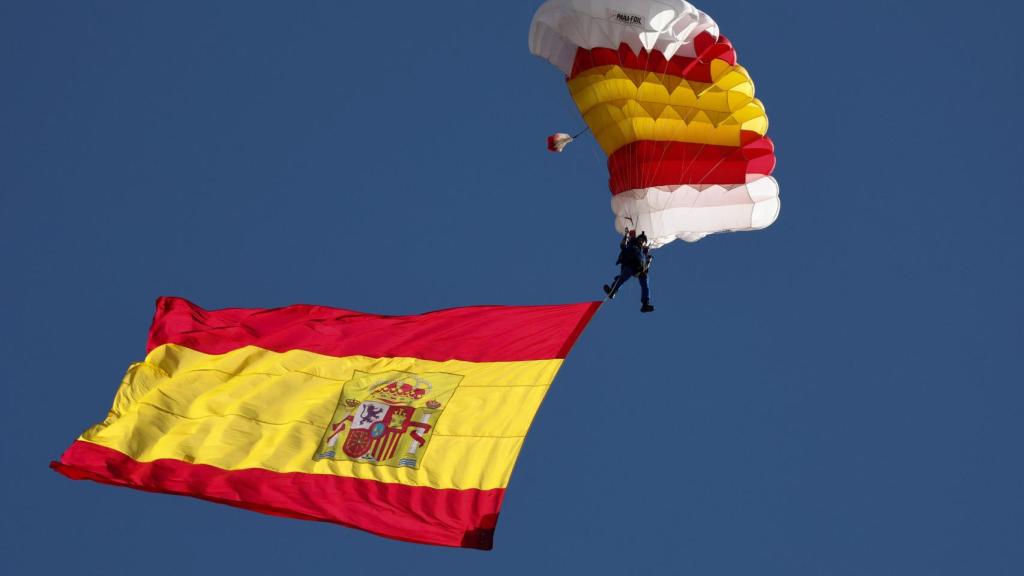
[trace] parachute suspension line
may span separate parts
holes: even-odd
[[[625,181],[615,187],[624,192],[627,184],[634,181],[635,152],[631,147],[628,152],[629,156],[625,165],[626,170],[624,176]],[[614,52],[619,62],[619,66],[629,79],[629,70],[623,58],[622,44],[614,47]],[[634,214],[627,208],[624,212],[624,219],[630,222],[633,228],[636,229],[636,224],[633,218]],[[639,90],[639,86],[637,86],[637,92],[635,97],[638,102]],[[629,202],[624,205],[629,206]],[[612,151],[613,154],[618,151]]]
[[[607,168],[608,164],[608,155],[604,154],[603,147],[600,154],[595,148],[591,148],[592,153],[600,164],[604,164]],[[577,36],[582,38],[587,36],[583,28],[583,25],[580,19],[573,19],[573,22]],[[579,110],[578,105],[576,112],[580,113],[584,118],[586,128],[572,137],[576,138],[590,130],[590,126],[586,122],[584,111]],[[602,148],[595,134],[594,143],[594,147]],[[577,47],[577,54],[581,48]],[[567,76],[567,84],[570,79]],[[574,104],[576,99],[572,98]],[[593,48],[587,49],[592,50]]]
[[[656,162],[646,170],[639,166],[635,168],[639,152],[636,146],[630,150],[629,164],[626,171],[629,182],[635,182],[642,188],[653,187],[655,175],[660,173],[668,152],[673,142],[679,141],[684,134],[688,124],[698,112],[697,108],[688,107],[682,114],[683,120],[672,132],[669,139],[660,142],[662,148],[661,153]],[[654,69],[653,50],[644,48],[640,51],[648,55],[640,80],[641,86],[650,74],[654,74],[664,86],[670,75],[667,64],[661,71]],[[684,181],[686,176],[693,169],[708,143],[701,141],[699,147],[690,158],[680,158],[679,178]],[[662,215],[673,200],[673,193],[658,194],[659,198],[652,203],[649,194],[647,200],[653,218],[655,214]],[[685,77],[686,72],[693,67],[706,62],[709,54],[716,46],[717,42],[708,46],[696,56],[683,73],[682,82],[690,83]],[[701,189],[710,172],[706,172],[699,181],[692,184],[696,192],[689,207],[693,208],[698,201]],[[622,68],[627,69],[619,51],[619,63]],[[639,84],[637,90],[636,101],[641,104]],[[713,169],[722,163],[726,159],[720,158]],[[713,84],[705,88],[699,96],[712,88]],[[631,219],[632,214],[627,214],[628,218],[635,227],[635,222]]]
[[[656,177],[660,172],[668,152],[674,142],[678,142],[685,131],[687,126],[687,120],[692,119],[692,116],[679,123],[673,131],[670,138],[662,142],[662,150],[654,169],[650,174],[652,179]],[[656,213],[662,216],[672,200],[673,192],[663,194],[659,194],[660,197],[656,205],[651,206],[652,214]],[[687,165],[685,157],[680,162],[679,179],[683,180],[690,167]],[[667,63],[670,59],[666,56],[666,64],[661,79],[664,86],[669,76]],[[685,71],[677,85],[684,83],[689,87],[689,81],[685,78]],[[685,112],[682,116],[692,114],[691,110],[689,114]],[[648,59],[653,62],[653,57]],[[654,184],[653,180],[649,183]]]
[[[576,103],[572,95],[571,91],[569,91],[572,111],[571,116],[575,116],[578,114],[583,118],[585,127],[581,131],[571,136],[575,139],[590,131],[590,126],[587,124],[585,116]],[[602,159],[601,155],[594,148],[590,148],[591,152],[597,161],[599,165],[603,164],[607,167],[607,159]],[[577,34],[581,37],[585,37],[582,25],[578,20],[574,21]],[[595,145],[599,146],[595,136],[594,140]],[[568,91],[568,82],[569,78],[567,76],[566,81]]]
[[[659,173],[663,161],[671,142],[677,139],[675,132],[669,140],[662,142],[662,152],[652,172],[649,167],[639,165],[640,146],[635,145],[637,141],[631,144],[627,175],[628,182],[637,183],[641,189],[651,188],[657,173]],[[666,65],[660,76],[657,70],[653,68],[655,64],[654,52],[657,47],[657,43],[650,49],[642,48],[635,55],[646,54],[646,58],[636,86],[636,102],[642,105],[643,101],[640,97],[642,87],[650,74],[659,79],[664,86],[668,75],[668,66]],[[625,72],[628,68],[622,57],[621,44],[617,52],[619,57],[620,65]],[[654,206],[650,204],[650,195],[648,193],[645,199],[649,205],[651,218],[655,216]],[[638,226],[631,216],[639,216],[639,214],[627,213],[626,217],[632,224],[635,230]],[[657,207],[659,215],[667,204],[667,200],[662,199],[665,205]],[[655,123],[659,119],[653,118]]]
[[[591,131],[590,125],[586,122],[586,118],[583,110],[580,110],[573,97],[568,84],[570,78],[566,76],[566,84],[567,92],[570,97],[567,105],[570,109],[570,117],[582,116],[585,127],[577,133],[571,136],[575,139]],[[608,167],[608,159],[595,135],[591,140],[592,144],[588,146],[598,165]],[[582,23],[578,20],[573,20],[578,37],[585,37]],[[602,304],[608,300],[607,296]]]
[[[627,153],[626,161],[620,164],[616,183],[612,183],[616,189],[624,188],[627,183],[637,183],[641,191],[654,181],[646,181],[654,175],[645,178],[646,170],[638,165],[639,147],[631,146]],[[636,89],[635,101],[639,103],[641,89],[649,74],[660,76],[663,85],[668,76],[668,66],[659,74],[653,67],[652,51],[642,48],[636,55],[642,52],[648,54],[643,69],[632,68],[634,74],[639,73]],[[625,202],[622,217],[629,224],[628,228],[638,230],[639,225],[637,221],[641,215],[633,210],[634,205],[639,206],[639,202]],[[631,70],[623,56],[622,44],[613,48],[621,69],[628,74]],[[659,169],[671,142],[678,138],[675,132],[670,141],[664,142],[661,156],[655,164],[655,172]],[[603,155],[592,149],[594,155],[598,162],[609,163],[609,159],[595,136],[594,141],[596,147],[601,148]],[[671,200],[667,198],[660,198],[656,205],[650,206],[652,212],[663,209]],[[576,31],[581,37],[585,36],[581,21],[575,20]],[[575,139],[591,130],[588,124],[584,129],[571,136]],[[575,112],[584,113],[576,107]],[[627,45],[629,50],[633,52],[632,47]],[[685,127],[681,125],[676,131]]]
[[[632,146],[633,161],[637,166],[638,184],[645,190],[653,186],[656,175],[660,169],[661,163],[670,142],[662,142],[663,152],[653,171],[639,164],[640,156],[640,147],[636,145]],[[654,53],[657,47],[657,41],[649,50],[645,47],[640,50],[646,54],[643,73],[637,86],[637,102],[643,102],[640,98],[642,85],[647,82],[648,76],[652,75],[658,79],[657,71],[653,67],[655,62]],[[647,192],[645,200],[650,204],[650,194]],[[653,209],[649,215],[649,219],[654,217]],[[665,77],[664,74],[660,80],[663,86]],[[658,118],[652,118],[656,126]],[[667,65],[665,71],[667,75]],[[639,232],[647,232],[642,230]]]
[[[655,180],[660,173],[666,157],[674,142],[679,142],[685,135],[688,123],[698,110],[688,107],[681,114],[682,120],[673,130],[667,139],[659,141],[662,150],[653,166],[637,167],[640,186],[645,189],[654,187]],[[656,47],[649,50],[643,49],[647,56],[642,77],[641,83],[645,82],[648,75],[653,74],[665,86],[670,75],[667,63],[670,59],[663,54],[666,63],[661,71],[654,69],[655,59],[653,55]],[[646,200],[650,213],[651,218],[657,217],[662,218],[666,210],[673,200],[673,192],[663,194],[659,192],[654,200],[648,193]],[[688,163],[685,158],[680,158],[679,178],[684,180],[696,157]],[[694,63],[703,57],[706,52],[703,52],[695,58]],[[640,86],[638,86],[636,99],[640,103]],[[634,148],[631,154],[640,154],[638,146]],[[680,81],[690,85],[684,74]],[[638,158],[631,156],[631,163],[635,163]],[[706,144],[701,143],[701,152]]]

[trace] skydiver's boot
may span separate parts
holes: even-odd
[[[642,313],[646,313],[653,312],[656,308],[650,304],[648,300],[642,301],[642,306],[640,310]]]
[[[603,289],[609,300],[614,299],[618,288],[620,287],[619,278],[620,277],[616,277],[611,286],[607,285],[608,284],[603,285]]]

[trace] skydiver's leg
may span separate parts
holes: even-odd
[[[618,290],[634,273],[627,267],[623,265],[620,269],[620,274],[616,276],[611,286],[605,286],[605,291],[610,300],[614,298]]]
[[[625,265],[622,265],[620,269],[620,273],[617,277],[617,285],[616,290],[626,283],[628,280],[636,274],[636,271]]]
[[[642,303],[649,303],[650,298],[650,294],[649,283],[647,274],[639,274],[638,279],[641,290],[641,299]]]
[[[617,291],[621,285],[623,281],[621,276],[616,276],[613,281],[611,285],[607,285],[607,284],[603,286],[605,292],[609,299],[614,299]]]
[[[650,293],[648,279],[648,274],[642,274],[637,277],[641,287],[641,299],[642,303],[641,312],[645,313],[654,311],[654,306],[650,304]]]

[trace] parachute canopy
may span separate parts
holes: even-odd
[[[617,230],[634,229],[644,230],[656,248],[677,238],[692,242],[716,232],[762,229],[774,222],[780,210],[779,187],[771,174],[775,165],[774,145],[766,135],[768,123],[763,104],[754,95],[754,85],[747,71],[737,64],[736,52],[711,18],[683,0],[548,0],[535,13],[530,34],[530,50],[563,71],[572,97],[608,159],[609,181]]]

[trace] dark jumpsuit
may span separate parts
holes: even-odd
[[[650,293],[647,273],[644,269],[650,250],[637,238],[624,238],[620,244],[620,252],[616,263],[620,265],[620,273],[613,281],[609,295],[614,296],[619,288],[633,276],[637,276],[641,289],[641,303],[648,304],[650,297]]]

